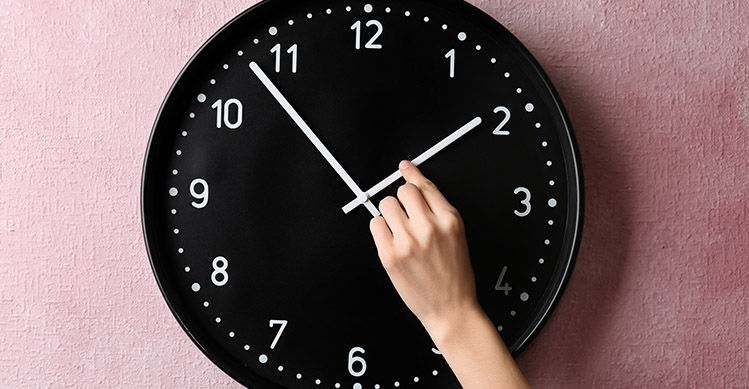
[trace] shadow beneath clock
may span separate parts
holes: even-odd
[[[533,386],[555,387],[564,382],[574,382],[595,364],[602,350],[607,348],[607,334],[616,324],[612,323],[621,300],[627,298],[620,288],[629,256],[634,202],[628,158],[629,154],[621,147],[626,144],[628,122],[621,109],[631,103],[627,101],[630,97],[617,94],[616,87],[590,76],[585,61],[573,66],[548,58],[541,58],[542,65],[547,71],[562,97],[572,121],[582,160],[585,189],[585,216],[581,246],[575,267],[565,293],[551,318],[534,342],[517,360]]]

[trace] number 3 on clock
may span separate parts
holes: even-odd
[[[525,217],[529,215],[531,211],[532,207],[530,202],[531,198],[531,194],[530,190],[524,187],[519,187],[515,189],[514,194],[518,194],[522,193],[526,196],[520,203],[526,208],[522,211],[515,210],[514,212],[516,216],[521,217]]]

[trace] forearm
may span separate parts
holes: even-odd
[[[427,329],[436,345],[465,389],[510,388],[529,388],[528,384],[503,342],[496,329],[480,307],[476,306],[466,310],[460,317],[446,319],[442,324]]]

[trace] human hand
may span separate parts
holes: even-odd
[[[480,310],[476,297],[474,275],[471,266],[462,219],[457,211],[428,179],[410,161],[402,161],[399,168],[407,183],[398,189],[397,198],[391,196],[382,200],[379,205],[382,215],[371,220],[370,227],[381,261],[396,289],[405,303],[421,322],[433,338],[439,338],[445,335],[456,322],[462,320],[468,312],[472,313]]]
[[[379,203],[382,215],[371,219],[370,228],[382,263],[401,298],[421,322],[465,389],[506,388],[530,388],[493,325],[479,305],[476,297],[474,277],[470,262],[463,222],[458,212],[426,177],[410,161],[402,161],[399,168],[407,183],[399,188],[397,197],[387,197]]]

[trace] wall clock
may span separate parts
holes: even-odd
[[[381,266],[367,225],[379,200],[397,190],[397,162],[412,158],[461,212],[465,222],[480,302],[515,355],[532,340],[552,311],[569,276],[579,242],[583,207],[581,168],[571,127],[555,89],[526,49],[501,25],[466,2],[454,0],[334,1],[267,0],[242,13],[213,36],[188,63],[167,96],[152,133],[145,164],[142,191],[143,226],[152,266],[166,301],[185,331],[213,362],[244,385],[262,388],[455,388],[459,384],[419,323],[402,303]]]

